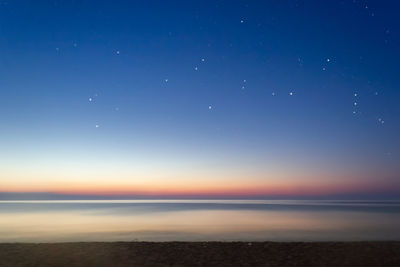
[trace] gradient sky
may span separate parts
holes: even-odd
[[[49,192],[63,194],[193,195],[286,196],[310,196],[344,194],[400,194],[400,77],[399,73],[400,41],[399,1],[285,1],[281,0],[261,1],[0,1],[0,192]]]

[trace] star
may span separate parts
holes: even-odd
[[[209,104],[208,109],[211,110],[212,108],[211,104],[210,106]]]
[[[244,23],[244,22],[243,18],[241,21],[240,19],[240,23]]]
[[[194,66],[194,70],[197,71],[198,69],[197,65],[195,68]]]
[[[120,53],[119,49],[118,51],[117,49],[116,54],[119,55]]]
[[[248,81],[245,79],[244,78],[243,83],[246,83]]]
[[[358,103],[356,102],[354,102],[354,106],[357,106]]]
[[[275,92],[272,92],[272,96],[275,96]]]
[[[97,125],[96,123],[95,128],[99,128],[100,127],[98,123]]]
[[[90,102],[92,102],[93,99],[91,97],[87,100]]]
[[[325,71],[326,69],[327,68],[323,67],[322,70]]]
[[[202,58],[201,61],[204,62],[205,60],[206,59]]]
[[[356,93],[354,93],[354,96],[357,97],[359,95]]]
[[[76,47],[77,47],[77,43],[74,43],[73,46]]]
[[[168,79],[163,80],[167,83],[168,81]]]
[[[330,58],[327,58],[326,61],[329,62],[331,61]]]
[[[294,96],[292,95],[295,93],[291,92],[289,94],[290,96]]]

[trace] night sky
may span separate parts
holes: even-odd
[[[399,1],[326,1],[314,0],[294,1],[282,0],[260,1],[0,1],[0,192],[51,192],[57,194],[239,196],[265,196],[400,195],[400,38]]]

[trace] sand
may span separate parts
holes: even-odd
[[[400,242],[323,242],[301,243],[289,242],[285,243],[273,242],[159,242],[91,242],[89,243],[54,243],[32,244],[23,243],[7,244],[0,244],[0,266],[138,266],[267,266],[400,266]]]

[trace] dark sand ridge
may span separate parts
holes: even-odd
[[[308,243],[298,242],[254,242],[250,243],[246,242],[108,242],[89,242],[87,243],[48,243],[36,244],[28,243],[0,244],[0,266],[138,266],[268,266],[400,266],[400,242],[312,242]]]

